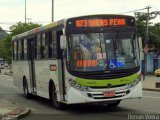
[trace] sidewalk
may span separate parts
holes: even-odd
[[[26,115],[31,111],[30,108],[26,107],[26,106],[15,103],[12,102],[5,99],[0,98],[0,120],[2,119],[3,120],[17,120],[17,119]],[[0,76],[4,74],[7,75],[12,76],[12,73],[10,71],[12,70],[8,69],[5,69],[1,70]]]
[[[26,107],[23,106],[18,104],[9,102],[9,101],[4,99],[0,99],[0,118],[3,120],[17,120],[19,118],[24,116],[30,112],[30,108]]]
[[[143,76],[142,78],[142,82],[143,90],[153,91],[157,91],[160,92],[160,85],[157,89],[156,84],[156,83],[160,84],[160,77],[157,77],[153,75],[146,75],[145,78],[144,82],[143,80]]]

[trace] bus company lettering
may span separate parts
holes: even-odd
[[[76,62],[76,66],[79,67],[93,67],[97,66],[97,60],[77,60]]]
[[[115,19],[111,18],[112,19],[94,19],[84,20],[86,19],[80,20],[76,20],[76,27],[100,27],[115,26],[125,26],[126,24],[126,22],[124,18],[119,18]]]

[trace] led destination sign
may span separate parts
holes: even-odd
[[[76,20],[76,27],[100,27],[115,26],[125,26],[126,24],[126,19],[122,18],[116,18],[118,19],[114,18],[115,19],[112,18],[108,19],[110,18],[106,19],[80,19]]]

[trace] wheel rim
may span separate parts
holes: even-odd
[[[60,105],[58,101],[56,90],[55,90],[53,86],[52,91],[52,102],[54,106],[54,107],[59,108]]]
[[[56,103],[57,101],[57,95],[54,89],[53,90],[53,95],[52,93],[53,102]]]

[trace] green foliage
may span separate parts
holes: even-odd
[[[10,29],[10,31],[12,31],[11,35],[12,33],[12,36],[14,36],[24,32],[28,31],[41,26],[42,25],[31,23],[22,23],[20,22],[16,24],[11,26]]]
[[[160,23],[156,23],[158,24],[154,24],[154,26],[150,26],[149,29],[149,35],[150,41],[149,39],[149,44],[153,44],[155,47],[156,48],[160,49]]]
[[[149,46],[151,49],[154,45],[154,48],[160,49],[160,23],[157,23],[153,25],[150,21],[149,23],[148,26],[149,32],[148,30],[149,36]],[[137,15],[136,13],[136,22],[137,26],[138,36],[143,38],[144,40],[146,29],[146,16],[147,15],[138,13]],[[149,20],[154,19],[154,17],[149,16]]]
[[[144,34],[146,22],[145,21],[145,17],[139,14],[139,13],[137,14],[136,15],[136,22],[138,34],[139,38],[140,37],[144,36],[145,32]]]
[[[11,26],[10,29],[11,33],[7,35],[5,39],[2,41],[0,41],[0,58],[3,58],[10,63],[11,63],[12,57],[12,52],[11,43],[12,37],[16,35],[30,30],[41,26],[42,25],[31,23],[22,23],[20,22],[16,24]]]
[[[0,44],[0,57],[3,58],[10,63],[11,63],[11,55],[12,57],[11,52],[11,37],[12,39],[11,35],[6,35],[8,36],[4,39],[6,40],[1,41]]]

